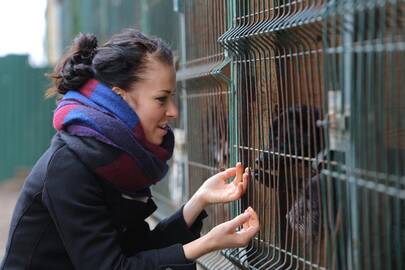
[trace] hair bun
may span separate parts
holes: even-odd
[[[97,46],[97,39],[95,35],[93,34],[80,33],[75,39],[74,41],[74,45],[76,46],[78,54],[82,57],[82,62],[89,64],[90,64],[96,52]]]
[[[63,94],[69,90],[77,90],[88,80],[94,77],[94,72],[92,66],[92,62],[97,49],[97,40],[95,35],[91,34],[86,34],[80,33],[74,40],[70,51],[61,62],[61,64],[55,67],[55,85],[58,90],[58,92]]]

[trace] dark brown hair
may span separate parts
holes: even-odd
[[[128,89],[131,84],[141,80],[141,75],[147,66],[147,56],[150,55],[157,58],[161,62],[169,65],[173,65],[173,58],[171,50],[168,44],[159,38],[146,36],[140,32],[134,29],[125,29],[124,31],[111,37],[111,39],[101,46],[97,47],[97,38],[92,34],[84,34],[80,33],[74,40],[72,45],[69,50],[62,58],[55,67],[54,72],[47,75],[53,80],[53,86],[47,90],[46,96],[49,97],[59,93],[63,95],[69,90],[77,90],[86,83],[89,79],[94,78],[111,87],[117,86],[123,89]]]

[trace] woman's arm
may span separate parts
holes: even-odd
[[[259,231],[260,225],[256,214],[253,209],[249,207],[244,213],[227,222],[221,224],[215,227],[207,234],[183,246],[185,257],[190,260],[194,260],[199,257],[212,251],[226,248],[239,247],[247,245],[252,237]],[[239,199],[247,189],[249,173],[248,167],[242,175],[243,170],[241,163],[237,163],[236,167],[228,169],[213,176],[206,180],[203,184],[185,205],[183,211],[185,222],[190,226],[199,214],[207,205],[217,203],[225,203]],[[228,183],[228,178],[236,176],[232,181]],[[237,231],[237,227],[242,227],[242,229]]]
[[[124,255],[118,242],[118,232],[111,219],[111,213],[105,201],[105,197],[99,183],[83,164],[77,161],[76,157],[63,147],[55,153],[52,161],[49,165],[42,195],[42,201],[47,208],[71,261],[76,269],[97,269],[101,270],[120,269],[138,269],[148,270],[172,268],[173,269],[195,269],[195,264],[185,258],[182,244],[175,244],[162,248],[143,251],[128,257]],[[145,239],[139,239],[141,243]]]
[[[180,209],[170,216],[160,221],[155,228],[151,231],[150,238],[150,242],[152,247],[156,248],[168,246],[176,243],[185,244],[197,239],[200,237],[200,233],[202,226],[202,221],[207,215],[205,211],[198,210],[196,211],[190,211],[193,215],[199,213],[197,217],[193,217],[193,221],[189,220],[190,224],[186,222],[184,214],[184,208],[186,205],[180,208]],[[189,206],[193,206],[190,203]]]
[[[203,209],[210,204],[219,203],[224,203],[236,200],[240,198],[247,189],[249,171],[247,167],[244,173],[241,163],[237,163],[236,167],[230,168],[222,172],[218,173],[206,180],[188,202],[184,205],[183,212],[184,218],[189,227],[191,226]],[[227,181],[230,177],[235,177],[234,180],[229,183]]]
[[[194,260],[212,251],[227,248],[241,247],[246,246],[254,235],[259,231],[260,225],[256,214],[253,209],[249,207],[244,213],[227,222],[218,225],[205,235],[183,246],[185,257],[189,260]],[[239,230],[237,230],[238,227],[243,227]]]
[[[206,206],[215,203],[224,203],[235,200],[240,198],[246,190],[248,181],[248,169],[242,174],[243,171],[241,163],[237,163],[236,167],[230,168],[213,176],[206,180],[203,184],[191,198],[183,207],[181,212],[176,212],[175,214],[159,223],[156,228],[152,231],[152,239],[154,246],[158,247],[174,243],[188,243],[198,238],[202,223],[201,220],[207,215],[203,211]],[[202,240],[199,240],[192,245],[199,246]],[[236,176],[230,183],[227,182],[228,178]]]
[[[184,205],[183,209],[183,213],[184,219],[188,227],[189,227],[193,224],[196,219],[204,209],[206,206],[206,204],[198,193],[197,193],[192,196],[192,198]]]

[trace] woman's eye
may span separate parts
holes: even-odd
[[[156,99],[162,103],[165,103],[167,99],[166,95],[165,97],[159,97]]]

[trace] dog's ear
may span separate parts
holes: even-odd
[[[313,160],[311,166],[314,171],[318,172],[322,169],[322,165],[324,161],[327,157],[327,151],[326,149],[322,149],[317,153],[316,158],[314,161]]]

